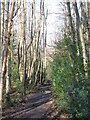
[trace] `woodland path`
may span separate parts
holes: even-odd
[[[52,87],[50,81],[48,80],[49,81],[45,84],[38,87],[35,91],[35,92],[27,96],[25,100],[24,107],[20,107],[16,110],[14,111],[10,110],[11,113],[8,114],[7,112],[7,116],[9,116],[11,118],[41,118],[39,119],[46,118],[54,118],[52,117],[56,118],[59,117],[60,119],[60,112],[57,113],[57,109],[56,105],[53,106],[52,98],[52,94],[51,90],[52,92]]]

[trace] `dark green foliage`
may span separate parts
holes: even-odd
[[[53,94],[57,96],[57,98],[58,104],[61,110],[64,110],[69,111],[70,115],[70,117],[75,117],[79,118],[88,117],[89,113],[88,108],[88,81],[85,77],[85,76],[82,71],[82,67],[80,70],[78,66],[79,66],[78,56],[77,55],[76,62],[77,60],[76,65],[73,59],[71,58],[70,54],[74,52],[71,51],[70,44],[70,36],[68,39],[66,36],[61,40],[63,41],[58,41],[55,48],[57,52],[53,55],[52,54],[53,60],[54,61],[50,63],[52,69],[51,72],[51,76],[53,88]],[[76,77],[74,72],[73,71],[73,70],[76,69],[75,71],[78,73]],[[67,44],[68,42],[68,46]],[[75,77],[77,78],[74,78]]]

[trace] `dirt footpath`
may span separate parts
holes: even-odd
[[[9,112],[5,113],[7,117],[12,118],[12,119],[15,118],[38,118],[36,119],[41,118],[41,119],[44,118],[44,119],[47,118],[45,119],[49,118],[53,118],[58,119],[56,118],[60,119],[61,113],[58,109],[57,105],[54,105],[52,101],[52,87],[50,83],[50,81],[48,81],[47,84],[45,84],[41,86],[38,87],[35,91],[36,92],[29,94],[31,95],[26,96],[25,102],[23,107],[22,107],[17,108],[17,110],[6,110]]]

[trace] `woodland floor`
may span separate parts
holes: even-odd
[[[64,116],[61,115],[61,111],[58,110],[57,105],[54,104],[52,100],[52,87],[49,80],[48,82],[47,82],[47,83],[38,87],[34,92],[27,96],[26,97],[24,103],[24,105],[16,108],[17,109],[12,109],[10,108],[6,110],[3,111],[3,120],[5,117],[14,118],[41,118],[39,119],[45,118],[43,119],[52,118],[56,118],[60,119],[63,118],[63,119],[68,117],[66,115]]]

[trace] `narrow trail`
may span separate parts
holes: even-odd
[[[55,108],[51,107],[53,106],[52,98],[51,100],[52,96],[52,87],[50,83],[50,82],[49,80],[46,84],[42,85],[35,90],[35,92],[27,96],[25,100],[24,107],[21,107],[14,111],[10,110],[11,114],[10,112],[9,115],[7,111],[6,115],[7,113],[10,118],[49,118],[53,117],[55,118],[60,117],[60,113],[59,116],[57,113],[56,115],[57,107],[53,107]]]
[[[50,99],[52,95],[51,94],[51,85],[47,83],[48,84],[39,87],[36,91],[36,92],[31,95],[28,96],[26,101],[25,108],[25,109],[17,113],[14,114],[16,115],[11,115],[11,117],[18,118],[45,118],[47,113],[52,105],[52,101]]]

